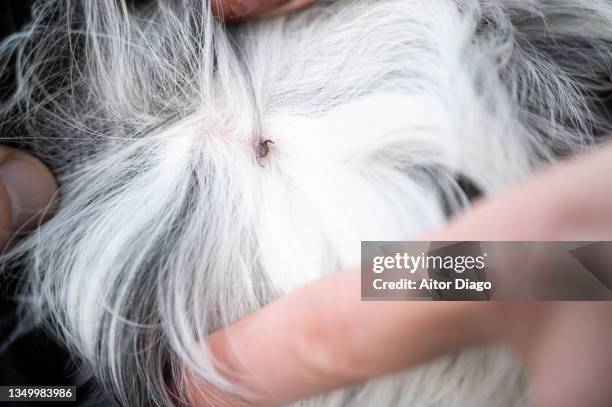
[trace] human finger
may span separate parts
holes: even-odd
[[[215,15],[229,22],[241,21],[252,18],[277,14],[286,13],[299,9],[314,2],[316,0],[215,0],[211,2],[212,11]]]
[[[498,322],[501,308],[505,321],[510,314],[516,315],[518,330],[531,331],[525,328],[547,307],[532,303],[520,304],[505,308],[499,304],[473,303],[426,303],[362,302],[360,298],[360,274],[358,269],[331,276],[289,294],[277,302],[209,337],[208,344],[211,353],[234,375],[228,379],[247,390],[246,403],[257,405],[274,405],[321,393],[415,365],[469,345],[481,343],[503,335]],[[535,177],[526,183],[479,204],[474,210],[455,221],[448,227],[428,236],[426,240],[554,240],[571,235],[571,230],[588,233],[593,228],[601,233],[601,217],[612,212],[612,194],[597,192],[612,182],[612,172],[606,170],[612,161],[612,148],[608,147],[597,153],[558,166]],[[208,388],[195,397],[205,397],[216,391]],[[234,397],[216,393],[216,397]]]
[[[50,171],[37,159],[30,155],[6,146],[0,146],[0,247],[4,247],[17,234],[30,231],[42,222],[53,210],[53,204],[57,190],[57,185]]]

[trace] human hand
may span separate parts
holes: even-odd
[[[272,16],[285,13],[296,10],[312,3],[316,0],[213,0],[211,3],[214,14],[228,22],[234,22],[252,18]]]
[[[418,365],[448,353],[474,345],[500,341],[516,348],[533,377],[532,401],[537,407],[612,406],[612,388],[607,384],[612,372],[612,303],[532,302],[483,303],[363,302],[360,298],[360,270],[354,269],[335,274],[290,293],[278,301],[210,336],[206,344],[214,357],[223,365],[226,378],[248,392],[240,396],[222,393],[191,377],[192,392],[189,396],[195,405],[240,405],[268,406],[294,401]],[[428,241],[481,240],[568,240],[576,237],[603,240],[612,238],[612,145],[594,153],[551,167],[523,184],[477,204],[471,212],[454,220],[443,230],[423,238]]]
[[[47,216],[53,212],[57,185],[49,170],[37,159],[30,155],[6,146],[0,146],[0,249],[4,249],[8,244],[12,243],[14,237],[32,230],[38,226]]]

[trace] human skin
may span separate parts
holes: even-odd
[[[191,378],[193,391],[190,396],[194,405],[243,405],[270,406],[293,401],[343,387],[421,364],[448,353],[479,344],[501,342],[511,346],[521,355],[532,377],[531,401],[536,407],[612,406],[612,390],[607,383],[612,374],[612,304],[605,302],[514,302],[482,303],[362,302],[360,298],[360,271],[356,268],[329,276],[290,293],[276,302],[222,330],[211,335],[204,344],[224,369],[225,377],[245,391],[240,396],[223,393]],[[501,241],[542,240],[612,240],[612,144],[597,151],[547,168],[525,182],[486,200],[476,203],[471,211],[450,222],[446,228],[421,238],[428,241],[482,240]]]
[[[229,379],[250,392],[246,399],[224,394],[198,383],[203,393],[193,393],[194,405],[273,405],[298,399],[355,383],[422,363],[438,356],[473,345],[502,340],[518,349],[534,377],[533,402],[539,407],[608,406],[612,403],[612,394],[605,379],[612,376],[612,351],[608,345],[612,332],[612,311],[609,303],[392,303],[369,303],[359,301],[359,273],[356,269],[335,274],[296,291],[260,311],[209,337],[208,345],[216,358],[236,373]],[[612,148],[608,147],[597,153],[556,166],[533,178],[527,183],[499,195],[495,199],[478,203],[470,213],[450,223],[446,229],[423,238],[427,240],[550,240],[589,236],[593,239],[606,240],[612,237],[612,160]],[[14,237],[35,228],[52,210],[57,197],[57,187],[49,170],[35,157],[0,145],[0,245],[7,246]],[[238,361],[231,349],[247,349]]]
[[[0,248],[4,250],[13,243],[16,239],[37,227],[41,223],[53,212],[57,198],[57,185],[50,171],[37,159],[30,155],[6,146],[0,146]]]
[[[229,22],[233,22],[240,21],[251,18],[264,17],[290,12],[314,3],[315,0],[213,0],[211,3],[213,11],[216,15]]]
[[[612,348],[608,346],[612,333],[612,305],[608,303],[547,302],[447,303],[363,302],[360,298],[360,271],[356,268],[335,274],[290,293],[263,309],[210,336],[204,345],[224,368],[226,378],[244,391],[239,395],[224,393],[190,376],[192,392],[187,396],[195,406],[277,405],[326,392],[421,364],[448,353],[479,344],[501,342],[510,345],[521,355],[532,376],[531,401],[535,407],[573,407],[579,405],[595,407],[612,405],[612,390],[607,384],[607,378],[612,377]],[[428,241],[456,241],[612,240],[612,155],[612,145],[600,151],[550,167],[526,182],[499,194],[493,198],[476,203],[470,212],[452,221],[444,229],[421,238]],[[213,11],[229,22],[288,12],[310,4],[313,0],[276,1],[272,0],[213,1]],[[234,349],[241,349],[239,357]]]
[[[34,229],[52,214],[57,202],[57,185],[51,172],[36,158],[24,152],[5,146],[0,146],[0,247],[5,248],[21,236]],[[234,21],[292,11],[313,2],[313,0],[213,0],[212,5],[216,14],[228,21]]]
[[[196,406],[274,405],[299,399],[407,368],[466,347],[496,341],[506,342],[519,352],[533,376],[532,402],[539,407],[612,406],[612,391],[607,384],[607,378],[612,377],[612,349],[608,346],[612,333],[612,307],[607,303],[384,303],[369,303],[360,301],[359,270],[355,269],[335,274],[288,294],[277,302],[210,336],[205,344],[219,361],[234,372],[228,379],[250,392],[242,397],[222,393],[191,377],[193,387],[202,390],[189,395]],[[585,238],[596,240],[611,239],[612,228],[612,148],[606,148],[602,152],[558,166],[491,200],[478,203],[470,213],[454,221],[445,229],[422,238],[426,240],[555,240]],[[22,152],[0,145],[0,245],[6,247],[14,237],[33,229],[52,211],[57,194],[57,186],[50,173],[40,161]],[[311,3],[307,0],[279,1],[266,0],[237,2],[217,0],[213,5],[215,12],[230,22],[291,11]],[[246,349],[238,360],[232,349]]]

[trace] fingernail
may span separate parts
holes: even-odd
[[[249,16],[255,12],[260,6],[260,0],[230,0],[228,9],[230,18],[241,18]]]
[[[212,2],[214,14],[222,18],[227,21],[236,21],[241,20],[257,13],[258,9],[261,7],[260,0],[216,0]]]
[[[232,22],[241,21],[252,17],[268,15],[277,10],[281,10],[291,4],[297,4],[292,8],[296,8],[302,5],[309,4],[313,0],[302,0],[298,1],[292,0],[213,0],[211,4],[213,13],[217,16],[228,22]]]
[[[3,156],[0,156],[0,178],[9,196],[11,211],[11,221],[13,230],[28,230],[34,228],[53,212],[57,189],[57,185],[51,173],[39,160],[20,152],[11,150],[7,153],[3,152]]]

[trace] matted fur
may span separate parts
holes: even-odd
[[[19,140],[53,167],[61,183],[62,205],[54,218],[6,257],[20,260],[28,278],[24,306],[83,361],[83,367],[118,404],[133,406],[170,405],[165,383],[173,379],[180,394],[185,365],[216,386],[231,390],[199,343],[212,332],[277,298],[286,290],[359,261],[360,240],[403,240],[431,230],[469,202],[458,181],[467,180],[486,195],[526,175],[538,164],[593,145],[596,137],[610,129],[602,96],[610,89],[612,5],[608,0],[433,0],[327,1],[290,16],[227,28],[211,16],[208,3],[202,0],[157,0],[128,6],[123,0],[38,0],[33,25],[1,44],[5,62],[17,54],[19,86],[12,100],[3,108],[4,126],[19,129]],[[402,374],[300,403],[304,405],[508,406],[524,404],[525,382],[519,363],[498,348],[469,351]],[[258,159],[255,146],[268,139],[270,154]]]

